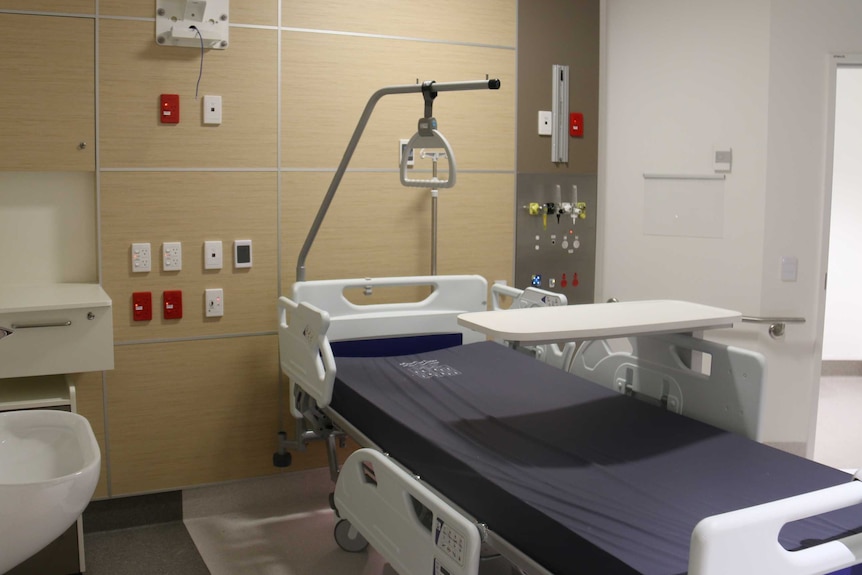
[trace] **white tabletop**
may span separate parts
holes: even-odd
[[[56,283],[54,284],[20,285],[0,285],[0,313],[8,313],[92,307],[111,306],[111,299],[107,294],[98,284],[80,283]]]
[[[464,313],[457,317],[459,324],[493,337],[515,342],[542,343],[576,340],[600,339],[659,333],[680,333],[732,326],[742,320],[739,312],[678,300],[648,300],[606,303]]]

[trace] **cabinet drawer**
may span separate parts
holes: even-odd
[[[48,310],[36,310],[16,312],[0,312],[0,326],[11,328],[14,334],[0,339],[0,378],[19,377],[107,370],[113,368],[113,345],[112,314],[110,306],[91,306]]]

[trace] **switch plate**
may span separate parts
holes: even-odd
[[[182,319],[182,290],[167,290],[163,292],[163,315],[164,319]]]
[[[252,268],[252,240],[234,240],[234,268]]]
[[[132,305],[133,321],[148,321],[152,320],[152,292],[134,292],[132,295]]]
[[[222,96],[206,95],[203,98],[203,123],[206,125],[220,125],[222,122]]]
[[[223,246],[222,241],[204,241],[204,269],[223,269]]]
[[[133,273],[142,273],[151,271],[151,247],[150,243],[133,243],[130,250],[131,256],[131,269]]]
[[[538,135],[552,135],[552,125],[553,117],[551,111],[538,111]]]
[[[731,173],[732,169],[732,149],[730,146],[722,145],[716,145],[713,150],[714,162],[714,171],[717,173]]]
[[[161,124],[178,124],[180,119],[179,94],[161,94],[160,99],[160,107],[159,111]]]
[[[219,288],[213,289],[205,289],[205,317],[222,317],[224,314],[224,302],[223,289]]]
[[[409,139],[399,139],[399,166],[403,159],[403,155],[407,150],[407,146],[409,142]],[[407,162],[406,167],[410,168],[414,167],[414,150],[410,150]]]
[[[798,273],[798,258],[791,256],[783,256],[781,259],[781,269],[780,276],[782,282],[796,282]]]
[[[178,271],[182,269],[182,247],[181,242],[166,242],[162,244],[162,249],[163,271]]]

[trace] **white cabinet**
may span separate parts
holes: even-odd
[[[111,300],[100,286],[93,284],[48,284],[32,286],[0,286],[0,327],[11,329],[12,334],[0,339],[0,378],[23,377],[108,370],[113,368],[113,336]]]

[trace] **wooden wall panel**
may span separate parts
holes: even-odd
[[[239,2],[235,1],[230,4],[230,22],[234,24],[244,24],[277,26],[278,0],[256,0],[252,2]],[[105,15],[144,18],[155,18],[156,3],[151,0],[100,0],[99,5],[100,14]],[[151,40],[155,41],[154,28],[151,27]]]
[[[338,164],[369,97],[380,88],[393,85],[414,84],[416,80],[455,81],[484,80],[487,74],[501,79],[502,89],[440,94],[434,103],[434,114],[443,133],[454,149],[459,168],[514,170],[515,51],[446,45],[432,45],[410,41],[292,32],[284,32],[282,42],[283,73],[282,77],[283,167],[334,167]],[[425,113],[422,94],[389,95],[379,101],[354,156],[351,167],[393,168],[398,166],[398,140],[415,134],[417,121]]]
[[[272,458],[279,426],[277,337],[273,335],[116,347],[115,369],[107,373],[113,495],[119,495],[169,489],[263,475],[273,473]]]
[[[429,190],[402,187],[395,173],[359,173],[346,175],[309,254],[306,264],[307,279],[321,279],[410,275],[430,274],[431,235],[431,203]],[[514,189],[514,176],[510,174],[461,174],[455,188],[440,191],[438,203],[438,273],[479,273],[489,280],[512,279],[514,214],[512,208]],[[298,254],[333,174],[296,172],[282,174],[283,192],[286,207],[283,211],[283,251],[282,270],[283,290],[287,294],[296,277],[295,271]]]
[[[205,52],[199,97],[195,102],[195,91],[200,68],[200,50],[158,46],[153,40],[153,22],[102,20],[100,24],[101,163],[103,167],[138,167],[271,168],[276,166],[277,108],[277,32],[273,30],[235,28],[231,30],[231,47],[227,50],[209,50]],[[180,124],[166,125],[159,122],[159,97],[161,93],[180,94]],[[203,126],[202,121],[202,97],[206,94],[222,95],[223,123],[219,126]]]
[[[95,0],[0,0],[0,10],[12,10],[42,12],[51,12],[69,14],[95,14]]]
[[[94,82],[94,22],[90,19],[8,14],[0,14],[0,28],[3,32],[4,49],[0,62],[0,117],[0,170],[29,171],[93,171],[95,167]],[[86,150],[77,149],[81,141],[87,144]]]
[[[114,172],[103,174],[101,199],[103,285],[113,301],[115,342],[267,331],[276,330],[277,252],[277,177],[275,173],[221,172]],[[133,322],[131,318],[131,294],[135,291],[153,291],[154,319],[150,322]],[[161,272],[160,244],[167,241],[183,242],[183,267],[179,272]],[[152,271],[148,273],[131,273],[130,248],[132,242],[150,242],[153,250]],[[161,314],[162,290],[183,289],[184,318],[178,320],[163,320]],[[221,318],[204,318],[204,288],[224,288],[226,314]],[[224,266],[221,270],[203,270],[203,243],[207,240],[223,240]],[[253,243],[253,268],[233,269],[232,245],[235,239],[251,239]]]
[[[329,0],[325,2],[311,2],[307,0],[284,0],[282,20],[284,26],[315,29],[355,32],[470,43],[514,47],[516,40],[516,0],[474,0],[470,2],[455,0],[438,0],[432,4],[419,0],[406,0],[395,4],[384,2],[357,2],[353,0]],[[427,47],[433,52],[435,47]]]
[[[90,372],[88,373],[73,374],[69,376],[76,385],[77,395],[77,412],[88,420],[98,441],[101,452],[101,474],[93,497],[96,499],[108,497],[107,467],[109,456],[105,432],[104,401],[102,378],[102,372]]]

